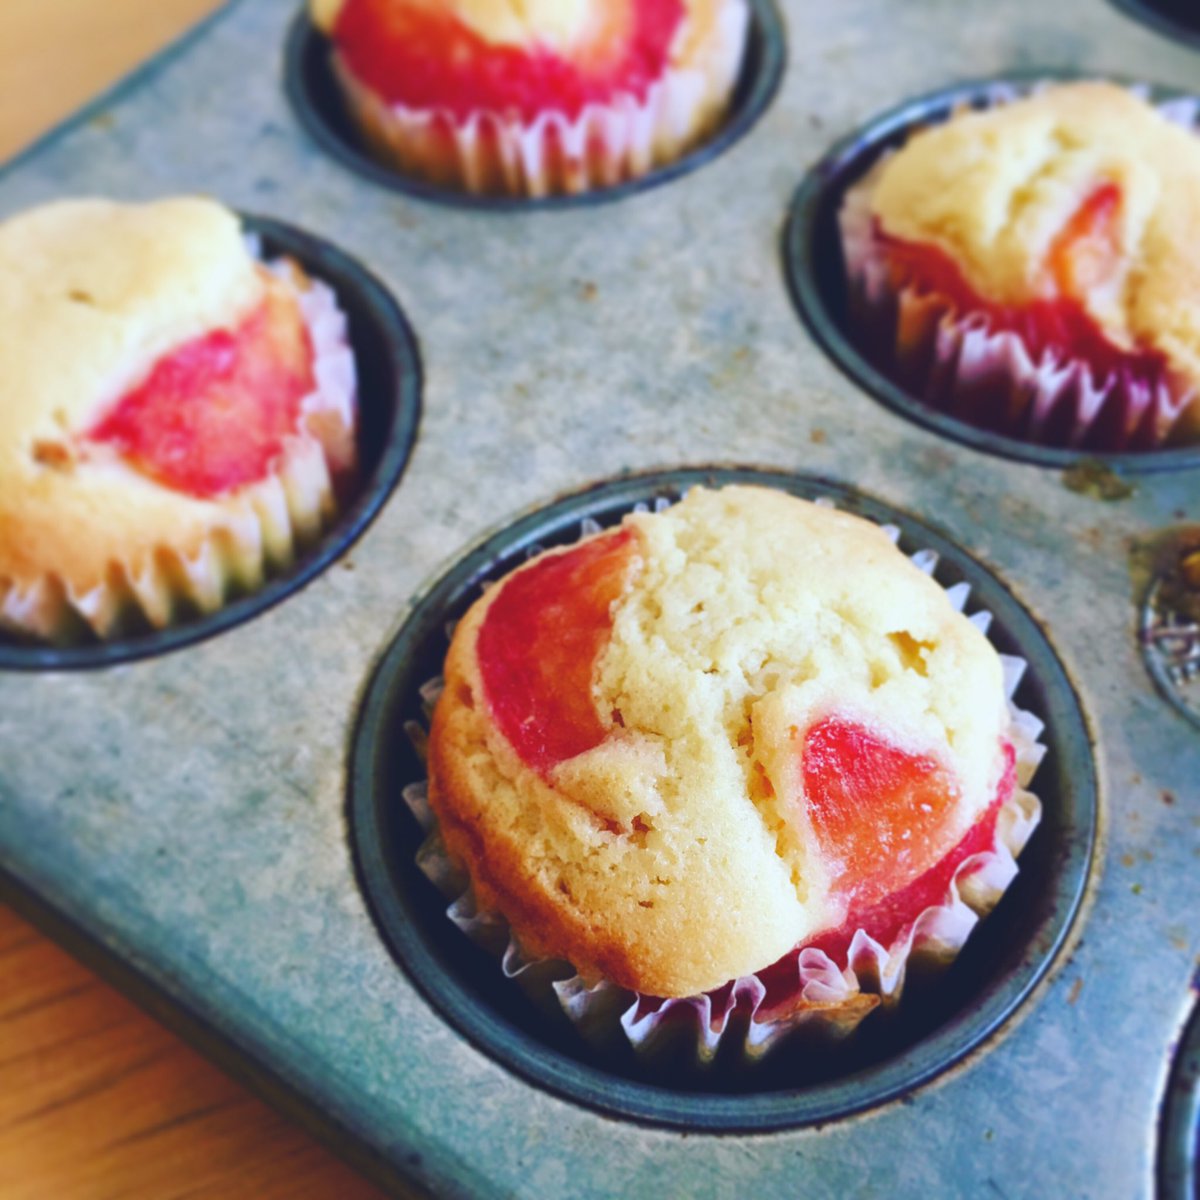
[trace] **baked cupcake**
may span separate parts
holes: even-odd
[[[556,989],[567,1010],[586,1026],[615,989],[626,995],[621,1021],[637,1046],[690,1005],[709,1051],[738,1005],[750,1007],[755,1047],[811,1018],[845,1033],[883,1000],[897,997],[913,950],[949,959],[1013,876],[1013,858],[1038,819],[1038,803],[1022,788],[1039,756],[1029,726],[1010,711],[1001,659],[942,589],[896,549],[884,530],[861,519],[769,489],[732,486],[716,492],[697,489],[664,513],[629,515],[620,527],[536,557],[490,588],[456,627],[429,738],[428,798],[447,854],[467,870],[477,911],[504,916],[522,961],[566,960],[578,975]]]
[[[255,589],[269,571],[280,569],[329,522],[355,470],[355,374],[342,316],[328,287],[307,278],[295,262],[262,263],[256,259],[235,215],[207,199],[176,199],[137,205],[91,199],[54,202],[0,223],[0,627],[56,642],[161,627],[190,612],[212,612],[232,593]]]
[[[1029,442],[1104,451],[1144,450],[1200,438],[1200,136],[1127,90],[1104,82],[1061,85],[984,111],[959,112],[943,124],[916,133],[848,193],[840,215],[855,329],[862,346],[884,371],[919,397],[970,422]]]
[[[333,42],[335,68],[352,116],[376,156],[402,172],[429,182],[474,193],[532,197],[581,192],[618,184],[678,158],[713,132],[728,107],[742,62],[748,19],[747,0],[532,0],[518,5],[502,0],[310,0],[312,18]]]

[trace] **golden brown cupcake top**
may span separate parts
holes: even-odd
[[[664,514],[629,516],[621,529],[534,560],[492,588],[461,622],[452,645],[431,738],[431,797],[450,851],[466,861],[481,900],[506,914],[523,943],[535,953],[566,958],[580,971],[658,996],[691,995],[769,965],[803,940],[903,887],[950,851],[994,803],[1008,773],[1008,716],[999,661],[988,642],[874,524],[770,490],[732,486],[716,493],[699,489]]]
[[[881,167],[870,202],[883,233],[906,242],[932,246],[949,256],[978,295],[990,303],[1021,306],[1064,298],[1080,304],[1116,348],[1159,351],[1187,380],[1200,381],[1200,139],[1124,89],[1104,82],[1055,86],[1029,98],[977,112],[965,112],[915,135]]]
[[[268,473],[283,439],[296,428],[299,399],[311,388],[311,346],[292,290],[263,270],[248,251],[236,216],[211,200],[184,198],[135,205],[92,199],[55,202],[0,223],[0,591],[33,587],[48,579],[80,598],[105,584],[116,570],[137,577],[154,568],[164,549],[187,559],[226,530],[230,549],[260,543],[258,516],[239,498],[241,485]],[[239,561],[213,566],[240,573]]]
[[[438,0],[310,0],[313,22],[333,39],[343,64],[359,82],[391,104],[450,112],[462,120],[477,110],[534,121],[542,112],[560,112],[574,119],[588,104],[606,104],[622,94],[644,100],[648,90],[672,68],[696,69],[707,76],[723,62],[725,47],[716,30],[723,11],[743,6],[741,0]]]

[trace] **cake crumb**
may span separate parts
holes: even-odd
[[[1063,483],[1068,490],[1107,502],[1126,500],[1135,493],[1135,487],[1104,463],[1094,459],[1083,459],[1063,471]]]

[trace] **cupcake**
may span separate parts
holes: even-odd
[[[1200,439],[1200,165],[1200,136],[1129,91],[1103,82],[1062,85],[982,111],[958,112],[943,124],[916,133],[847,194],[840,217],[850,287],[852,328],[865,351],[892,378],[928,403],[973,424],[1030,442],[1103,451],[1146,450]]]
[[[944,590],[897,550],[884,530],[862,519],[768,489],[731,486],[721,491],[692,490],[683,502],[658,514],[632,514],[618,527],[532,559],[486,591],[455,629],[429,739],[427,796],[446,855],[470,877],[471,900],[456,913],[469,926],[499,913],[515,939],[505,961],[511,974],[543,960],[566,960],[576,975],[555,985],[561,1003],[586,1031],[618,996],[616,1016],[637,1048],[687,1024],[701,1058],[710,1057],[735,1011],[749,1016],[748,1053],[807,1022],[844,1034],[883,1001],[898,998],[910,954],[949,960],[1016,871],[1012,862],[1037,820],[1038,804],[1022,787],[1039,755],[1027,719],[1014,719],[1000,656]]]
[[[230,594],[257,588],[268,572],[285,568],[331,519],[355,471],[355,374],[342,316],[328,287],[309,279],[295,262],[260,263],[233,213],[205,199],[176,199],[137,205],[90,199],[52,203],[0,223],[0,626],[12,633],[60,642],[160,628],[191,613],[213,612]]]
[[[531,197],[582,192],[614,185],[677,159],[713,132],[729,105],[742,61],[748,21],[747,0],[532,0],[518,5],[501,0],[311,0],[311,17],[333,42],[335,70],[353,119],[376,156],[399,171],[431,183],[476,193]]]

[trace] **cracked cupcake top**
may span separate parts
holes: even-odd
[[[917,134],[883,164],[873,181],[871,206],[883,235],[904,244],[905,266],[939,291],[971,291],[982,306],[1043,307],[1044,342],[1064,341],[1115,362],[1117,354],[1158,354],[1192,386],[1200,386],[1200,203],[1200,136],[1172,122],[1124,89],[1104,82],[1055,86],[1035,96],[982,111],[962,113]],[[1054,327],[1064,316],[1077,323],[1076,310],[1100,332],[1108,347],[1089,346],[1097,338],[1068,337]],[[913,261],[912,248],[929,248],[944,256],[960,278],[950,281],[945,262]]]
[[[699,489],[662,515],[630,515],[619,528],[533,560],[493,587],[462,621],[453,640],[431,738],[430,795],[449,849],[467,864],[481,902],[504,913],[528,951],[569,960],[582,973],[663,997],[693,994],[770,965],[790,949],[903,891],[943,860],[1012,786],[1009,719],[997,653],[946,597],[869,522],[767,489],[734,486],[715,493]]]
[[[187,558],[219,529],[244,540],[255,514],[236,499],[244,488],[268,477],[300,422],[302,399],[314,389],[310,338],[292,286],[266,272],[246,248],[237,216],[214,202],[190,198],[135,205],[88,199],[57,202],[14,216],[0,225],[0,382],[0,591],[52,581],[78,596],[104,585],[118,568],[140,575],[165,546]]]

